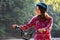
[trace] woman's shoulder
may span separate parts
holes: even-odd
[[[34,20],[35,18],[36,20],[38,15],[33,16]]]
[[[36,15],[31,18],[34,20],[38,19],[37,18],[37,15]]]
[[[46,18],[49,19],[53,19],[52,15],[51,17],[47,12],[46,14]]]
[[[34,16],[32,17],[35,18],[38,16],[36,15]]]
[[[53,17],[51,16],[49,16],[49,20],[53,20]]]

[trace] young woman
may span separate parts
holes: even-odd
[[[34,40],[53,40],[51,38],[50,31],[52,27],[53,22],[53,18],[52,17],[48,15],[47,10],[47,5],[44,3],[38,3],[36,6],[35,12],[36,14],[27,24],[21,25],[18,27],[20,28],[24,31],[25,31],[32,27],[33,25],[36,31],[34,35]],[[14,30],[15,29],[17,25],[13,25]]]

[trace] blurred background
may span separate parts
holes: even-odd
[[[22,36],[23,34],[22,35],[21,32],[17,30],[13,30],[11,26],[11,25],[15,24],[22,25],[28,23],[31,18],[35,15],[34,10],[35,7],[34,7],[36,3],[41,2],[43,2],[47,4],[48,6],[48,12],[53,18],[53,23],[54,21],[53,26],[51,33],[52,37],[60,37],[60,0],[0,0],[0,38],[21,38],[21,34]],[[33,30],[34,30],[33,27],[26,32],[29,33]],[[33,37],[33,36],[32,35],[32,37]]]

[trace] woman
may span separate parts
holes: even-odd
[[[53,22],[53,18],[47,14],[47,5],[44,3],[38,3],[36,6],[35,13],[37,14],[26,24],[18,26],[20,28],[24,31],[25,31],[32,27],[33,25],[36,31],[34,35],[34,40],[51,40],[50,30],[51,30]],[[15,29],[17,25],[13,25],[14,30]]]

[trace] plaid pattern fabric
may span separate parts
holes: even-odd
[[[38,21],[37,16],[35,16],[26,24],[22,25],[21,29],[26,30],[33,26],[34,26],[35,30],[37,30],[41,28],[45,28],[46,30],[46,32],[41,33],[37,32],[35,33],[34,40],[51,40],[51,37],[50,32],[53,22],[53,20],[51,16],[50,19],[46,20],[41,20],[43,19],[39,20]]]

